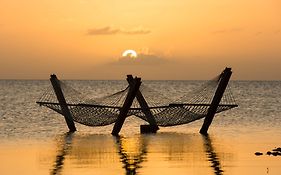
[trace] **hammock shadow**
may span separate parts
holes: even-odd
[[[205,151],[208,158],[208,160],[211,164],[211,166],[213,169],[215,175],[223,175],[223,172],[225,171],[222,170],[220,161],[218,156],[213,147],[211,139],[209,136],[210,135],[202,135],[202,139],[203,137]]]

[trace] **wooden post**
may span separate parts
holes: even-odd
[[[151,132],[155,133],[158,129],[159,131],[159,127],[158,127],[154,117],[150,110],[148,105],[145,99],[140,91],[138,90],[136,94],[136,97],[140,105],[143,112],[147,118],[149,125],[150,123]],[[132,86],[133,80],[134,80],[132,75],[127,75],[127,80],[130,86],[131,84]]]
[[[231,76],[232,73],[231,68],[225,68],[225,69],[222,73],[220,78],[218,86],[212,101],[210,106],[208,110],[208,112],[204,120],[204,122],[200,130],[200,133],[206,135],[207,135],[208,130],[210,125],[211,125],[212,121],[217,110],[219,104],[224,93]]]
[[[71,114],[69,110],[64,96],[58,79],[57,78],[55,74],[52,74],[50,80],[51,82],[53,87],[58,100],[62,111],[62,113],[64,117],[70,132],[75,132],[76,130],[76,128]]]
[[[132,85],[130,85],[128,94],[122,107],[120,110],[119,117],[118,115],[117,121],[116,121],[112,131],[112,135],[118,136],[116,135],[118,135],[127,116],[127,114],[132,104],[137,92],[139,89],[141,83],[141,79],[136,77],[133,82]]]

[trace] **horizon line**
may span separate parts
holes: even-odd
[[[211,81],[213,78],[209,79],[142,79],[142,81]],[[61,79],[59,80],[74,81],[124,81],[122,80],[126,81],[126,77],[125,79],[70,79],[66,78],[68,79]],[[33,79],[29,78],[15,79],[14,78],[8,79],[0,78],[0,81],[44,81],[49,80],[49,78],[43,79]],[[272,79],[268,80],[264,79],[232,79],[229,81],[281,81],[281,79]]]

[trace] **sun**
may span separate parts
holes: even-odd
[[[136,58],[137,56],[137,55],[136,51],[132,50],[128,50],[130,49],[126,50],[122,53],[123,58],[124,57]]]

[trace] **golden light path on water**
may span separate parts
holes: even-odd
[[[270,157],[268,156],[258,157],[254,155],[254,150],[260,150],[263,146],[256,144],[258,141],[250,142],[247,137],[233,138],[212,135],[208,136],[192,133],[188,134],[178,133],[164,132],[153,135],[141,135],[139,134],[127,136],[115,137],[108,134],[97,134],[67,133],[59,135],[54,139],[46,142],[32,141],[19,144],[8,144],[0,146],[0,165],[1,173],[6,174],[20,174],[24,175],[31,174],[99,174],[103,175],[124,174],[144,174],[148,175],[159,174],[196,174],[200,175],[211,174],[219,175],[226,174],[265,174],[270,171],[270,174],[277,174],[280,170],[280,162],[278,157]],[[265,142],[269,148],[274,146],[271,139]],[[254,136],[258,140],[260,136]]]

